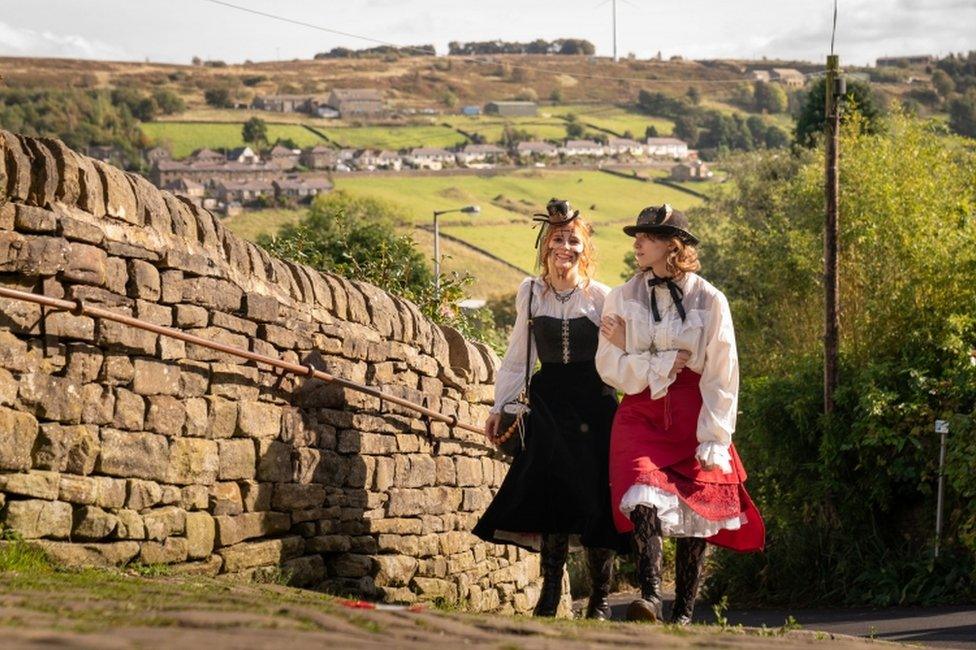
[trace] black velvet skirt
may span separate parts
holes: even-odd
[[[473,531],[480,539],[501,544],[514,544],[536,550],[540,534],[559,533],[578,535],[583,546],[629,551],[629,536],[616,531],[612,518],[609,478],[609,454],[610,432],[617,405],[614,390],[603,383],[591,361],[570,364],[544,363],[532,379],[530,393],[531,413],[525,449],[514,459],[502,485]]]

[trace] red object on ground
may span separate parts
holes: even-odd
[[[630,532],[633,527],[628,517],[618,510],[621,499],[630,487],[637,483],[649,485],[676,495],[684,504],[706,519],[718,521],[744,514],[747,522],[738,530],[723,530],[706,540],[710,543],[740,552],[759,551],[764,548],[765,530],[762,517],[745,489],[746,472],[734,446],[730,447],[732,473],[726,474],[720,469],[705,471],[695,457],[698,444],[696,433],[699,414],[702,407],[698,373],[686,369],[680,372],[664,397],[652,401],[648,389],[639,394],[625,396],[616,413],[611,436],[610,457],[611,494],[615,524],[619,532]]]
[[[425,611],[425,606],[421,604],[407,605],[381,604],[360,600],[350,600],[346,599],[339,601],[342,606],[353,609],[383,610],[384,611],[406,611],[414,613]]]

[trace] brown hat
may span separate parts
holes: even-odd
[[[546,213],[535,213],[532,221],[541,222],[541,227],[535,243],[537,249],[546,231],[547,227],[556,227],[565,225],[576,219],[580,215],[579,211],[572,208],[568,201],[553,198],[546,204]]]
[[[673,209],[669,204],[644,208],[637,217],[635,225],[622,228],[626,234],[632,237],[641,232],[651,234],[667,235],[676,236],[686,243],[692,245],[696,245],[700,242],[697,237],[690,232],[687,218],[680,212]]]

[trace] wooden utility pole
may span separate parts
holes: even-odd
[[[824,413],[831,414],[834,410],[834,395],[838,382],[839,303],[838,256],[838,206],[839,184],[838,170],[839,154],[839,134],[840,112],[837,99],[844,93],[837,92],[843,84],[839,79],[839,56],[832,54],[827,57],[825,84],[826,159],[825,163],[826,171],[825,193],[826,197],[826,213],[824,237],[824,277],[825,299],[824,364]]]

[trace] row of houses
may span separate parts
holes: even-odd
[[[268,179],[261,178],[230,180],[211,179],[205,183],[186,177],[182,177],[164,184],[163,188],[185,197],[200,206],[209,209],[221,209],[231,215],[239,208],[266,200],[273,200],[280,203],[307,203],[320,194],[328,193],[333,187],[331,180],[324,176],[302,175],[295,174]]]

